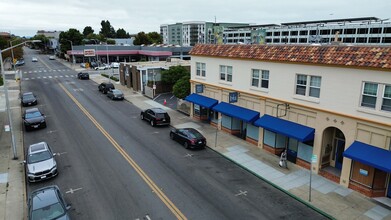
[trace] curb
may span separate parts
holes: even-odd
[[[325,217],[329,219],[336,220],[336,218],[316,207],[302,199],[293,194],[288,191],[285,190],[279,186],[257,174],[243,166],[235,161],[216,150],[211,148],[212,147],[207,146],[209,149],[217,153],[222,156],[226,159],[232,162],[243,169],[250,173],[258,178],[263,180],[275,188],[286,194],[291,197],[298,201],[317,212]]]

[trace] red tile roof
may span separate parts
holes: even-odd
[[[381,46],[355,46],[333,45],[322,46],[308,45],[224,45],[202,44],[197,44],[191,49],[190,54],[193,56],[209,56],[230,58],[237,59],[250,59],[264,61],[279,62],[302,63],[320,65],[336,65],[355,68],[357,67],[364,68],[372,68],[391,71],[391,47]]]

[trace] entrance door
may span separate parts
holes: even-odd
[[[391,176],[390,176],[389,180],[387,193],[387,197],[391,198]],[[390,175],[391,175],[391,174],[388,174]]]
[[[339,139],[335,139],[335,149],[336,147],[335,156],[335,167],[338,169],[342,169],[343,155],[345,144],[345,140]]]

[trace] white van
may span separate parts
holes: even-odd
[[[117,62],[112,62],[110,66],[112,68],[119,68],[119,63]]]

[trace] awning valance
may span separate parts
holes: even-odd
[[[219,100],[214,99],[204,96],[194,93],[186,97],[185,100],[193,103],[204,107],[207,108],[211,108],[216,105],[217,105],[218,101]]]
[[[217,105],[213,107],[213,111],[214,110],[228,116],[240,119],[246,122],[252,122],[259,118],[259,112],[255,111],[249,109],[234,105],[224,102],[222,102]]]

